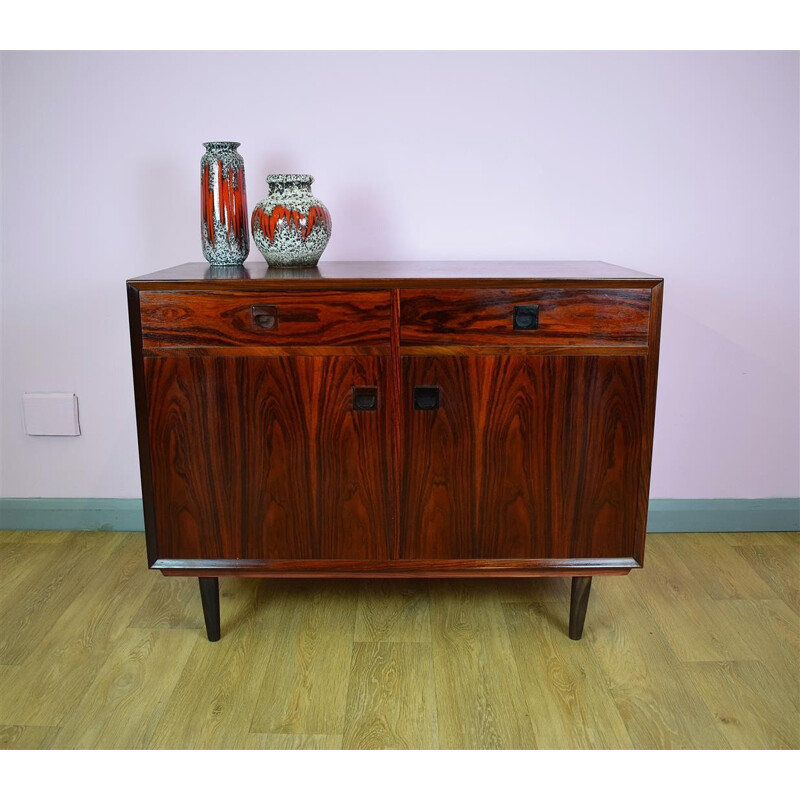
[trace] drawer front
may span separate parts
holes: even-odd
[[[556,289],[405,290],[401,292],[401,345],[439,344],[488,345],[647,345],[650,298],[650,289]]]
[[[144,347],[222,347],[240,345],[291,345],[295,346],[366,345],[387,345],[390,340],[391,305],[389,291],[337,292],[316,291],[298,292],[237,292],[211,291],[141,291],[140,296],[141,321]]]

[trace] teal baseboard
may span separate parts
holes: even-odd
[[[98,499],[78,498],[0,498],[0,529],[13,530],[87,530],[110,531],[144,531],[144,519],[141,499],[104,498]]]
[[[765,498],[761,499],[650,499],[647,526],[647,532],[747,532],[800,531],[800,498]]]
[[[800,531],[800,498],[768,498],[764,499],[654,499],[650,501],[647,528],[648,532],[677,532]],[[141,499],[27,498],[0,498],[0,529],[23,530],[76,530],[141,531],[145,529]]]

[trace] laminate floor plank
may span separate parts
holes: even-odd
[[[447,749],[529,749],[537,745],[529,716],[521,701],[523,691],[501,605],[493,594],[493,587],[479,580],[447,580],[430,582],[433,663],[437,706],[439,747]]]
[[[1,714],[4,722],[33,726],[58,726],[71,709],[78,705],[87,689],[125,631],[131,618],[158,576],[142,569],[144,538],[124,534],[116,536],[116,544],[104,561],[97,564],[97,570],[78,590],[74,598],[27,659],[18,680],[9,682],[4,695]]]
[[[36,559],[32,569],[25,571],[24,584],[19,584],[11,597],[6,598],[0,611],[0,664],[22,664],[58,621],[60,617],[96,571],[98,563],[102,563],[119,542],[115,535],[108,535],[96,532],[76,532],[73,537],[57,545],[44,545],[49,549],[43,558]]]
[[[43,531],[29,530],[0,530],[0,536],[5,544],[62,544],[71,540],[78,532],[70,530],[47,530]],[[83,534],[96,532],[79,532]]]
[[[800,531],[792,532],[744,532],[722,533],[712,533],[711,536],[720,539],[730,545],[752,545],[756,546],[781,544],[792,545],[796,546],[800,545]]]
[[[777,597],[782,600],[800,615],[800,547],[788,545],[770,545],[742,544],[733,546],[735,553],[749,565],[772,589]]]
[[[147,567],[142,533],[0,531],[0,620],[7,625],[0,637],[15,663],[0,663],[0,748],[340,749],[392,747],[448,748],[631,747],[638,749],[794,747],[800,722],[800,618],[793,603],[792,570],[800,552],[798,534],[649,534],[645,568],[624,577],[595,578],[582,641],[567,639],[570,578],[377,581],[220,578],[222,640],[207,642],[196,578],[165,577]]]
[[[204,628],[204,620],[197,578],[171,576],[165,580],[154,580],[150,591],[130,623],[131,628],[170,628],[199,629]]]
[[[637,749],[728,749],[728,742],[718,729],[715,720],[692,683],[685,680],[684,667],[677,659],[628,580],[596,578],[594,582],[589,603],[590,618],[587,622],[582,641],[602,670],[611,695],[628,732],[633,747]]]
[[[173,742],[180,741],[183,748],[200,749],[244,749],[259,746],[250,730],[256,698],[263,680],[274,634],[270,635],[259,629],[256,612],[259,582],[251,579],[220,578],[222,638],[217,642],[209,642],[203,633],[196,637],[196,643],[150,741],[148,747],[168,749]]]
[[[680,536],[664,537],[664,544],[679,557],[710,597],[715,600],[742,599],[756,599],[771,600],[776,599],[776,592],[738,552],[736,548],[714,536],[710,537],[706,534],[681,534]],[[709,564],[715,565],[713,571],[708,568]]]
[[[567,577],[549,577],[545,578],[501,578],[481,579],[481,583],[486,586],[486,591],[490,591],[498,603],[530,603],[563,604],[567,613],[569,608],[571,588],[571,579]]]
[[[287,750],[342,750],[342,735],[326,735],[314,734],[310,735],[296,734],[251,734],[242,742],[242,749]]]
[[[59,749],[146,749],[197,641],[196,632],[179,629],[129,629],[120,637],[113,654],[108,658],[70,718],[65,721],[53,745]]]
[[[11,604],[19,595],[21,587],[30,586],[42,580],[41,573],[49,570],[50,561],[57,557],[57,549],[51,544],[27,543],[7,541],[4,535],[0,542],[0,568],[2,572],[3,579],[0,583],[0,615],[4,614]],[[38,571],[40,576],[32,575]]]
[[[675,534],[666,534],[661,538],[649,535],[645,569],[630,572],[628,578],[677,657],[683,662],[702,661],[752,660],[759,657],[752,643],[752,637],[729,612],[725,604],[736,601],[715,601],[709,594],[702,579],[697,577],[665,538],[679,536]]]
[[[389,579],[385,580],[362,580],[360,586],[354,638],[356,642],[431,642],[428,588],[428,582],[424,580]]]
[[[431,648],[430,644],[411,642],[357,642],[354,646],[346,708],[343,747],[347,749],[436,749],[438,745],[437,719]]]
[[[713,713],[720,730],[734,749],[800,749],[800,724],[796,707],[785,701],[785,697],[767,669],[758,661],[740,662],[699,662],[688,665],[688,673],[708,707]]]
[[[760,662],[772,676],[775,684],[781,688],[781,696],[800,710],[800,618],[781,601],[745,600],[730,601],[725,612],[736,620],[748,637],[752,652],[758,654],[758,658],[751,659]]]
[[[563,630],[563,607],[539,603],[506,603],[503,607],[526,705],[537,748],[544,749],[631,749],[632,742],[603,674],[587,645],[568,639]]]
[[[53,741],[58,734],[60,729],[56,727],[45,727],[10,725],[0,725],[0,750],[25,750],[50,749]]]
[[[275,635],[250,728],[252,733],[316,734],[343,735],[345,707],[350,672],[358,590],[357,582],[348,580],[293,580],[281,579],[273,590],[271,601],[278,609],[271,609],[271,618],[275,620],[275,610],[280,614],[274,624],[279,634]]]

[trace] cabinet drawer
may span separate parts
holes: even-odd
[[[405,290],[401,292],[401,344],[529,345],[647,345],[650,296],[650,289],[588,289],[554,288],[555,289]]]
[[[140,291],[141,322],[144,347],[228,347],[238,345],[275,346],[388,345],[390,338],[391,305],[389,291],[341,292],[329,291],[269,292],[236,292],[216,290],[212,293],[201,291]]]

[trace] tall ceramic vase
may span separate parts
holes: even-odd
[[[206,142],[206,150],[201,160],[201,227],[203,256],[214,267],[224,267],[241,265],[248,255],[250,245],[244,167],[243,157],[237,152],[239,142]]]
[[[284,174],[280,175],[268,175],[267,180],[269,191],[267,197],[255,206],[252,217],[252,229],[254,241],[269,266],[284,268],[316,266],[330,238],[331,232],[331,217],[326,207],[311,193],[310,186],[314,179],[311,175]]]

